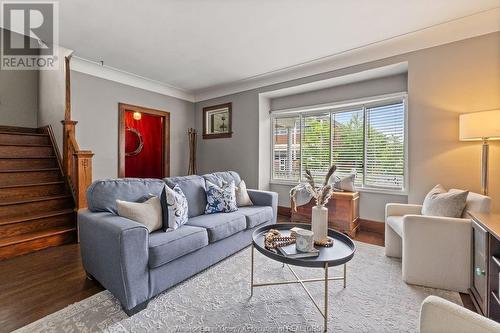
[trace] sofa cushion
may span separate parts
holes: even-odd
[[[426,195],[422,207],[422,215],[431,216],[437,216],[457,218],[461,217],[464,210],[469,192],[467,191],[459,190],[447,191],[442,185],[438,184]]]
[[[153,197],[142,203],[131,202],[119,200],[117,200],[117,207],[118,215],[140,223],[146,226],[146,227],[150,233],[154,231],[162,228],[163,217],[162,216],[162,209],[161,205],[160,198],[153,196]]]
[[[241,179],[238,173],[234,171],[226,171],[222,172],[216,172],[208,174],[202,175],[205,180],[210,182],[219,186],[222,186],[222,180],[227,181],[225,182],[229,183],[234,180],[235,186],[239,186]]]
[[[388,216],[386,219],[386,223],[401,237],[402,237],[403,229],[403,217],[405,216]]]
[[[167,232],[161,231],[151,233],[149,239],[149,264],[150,268],[158,267],[174,260],[178,258],[208,245],[208,238],[207,231],[202,228],[191,226],[183,225],[176,229],[177,230]]]
[[[188,216],[192,217],[204,214],[205,208],[207,203],[205,191],[205,181],[203,177],[195,175],[190,176],[174,177],[166,178],[164,179],[168,186],[172,188],[177,184],[180,188],[186,197],[188,202]]]
[[[236,198],[237,206],[239,207],[250,206],[254,205],[250,198],[247,189],[246,184],[244,180],[241,180],[240,184],[236,188]]]
[[[94,181],[87,190],[87,194],[88,210],[95,212],[110,212],[114,214],[117,214],[116,200],[119,200],[133,202],[141,202],[148,198],[149,194],[151,194],[160,197],[165,183],[162,180],[156,179],[123,178],[125,179],[111,179]]]
[[[230,183],[224,182],[221,187],[208,181],[206,181],[206,187],[207,205],[205,209],[205,214],[210,214],[224,212],[226,213],[235,211],[237,210],[236,195],[236,188],[233,180]]]
[[[246,219],[244,215],[236,211],[231,213],[218,213],[198,216],[188,219],[187,225],[205,228],[208,233],[209,241],[212,243],[230,236],[238,232],[246,229]]]
[[[243,214],[246,218],[246,224],[248,230],[256,226],[269,221],[273,219],[273,211],[272,207],[268,206],[248,206],[246,207],[241,207],[238,209],[238,213]]]
[[[165,231],[172,230],[176,229],[187,222],[188,218],[188,203],[186,198],[184,194],[178,185],[175,185],[172,190],[168,185],[164,185],[164,191],[162,194],[162,200],[164,201],[163,208],[167,210],[165,215],[164,213],[163,230]]]

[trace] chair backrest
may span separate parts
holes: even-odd
[[[466,202],[466,206],[462,217],[467,218],[467,211],[471,211],[481,213],[489,213],[491,208],[491,197],[472,192],[469,192]],[[455,189],[451,189],[450,191],[457,190]]]

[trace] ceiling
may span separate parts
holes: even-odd
[[[93,61],[103,61],[105,65],[167,84],[185,91],[194,92],[211,87],[247,79],[343,52],[500,6],[500,0],[314,0],[210,0],[152,0],[148,1],[126,0],[60,0],[60,45],[73,50],[76,56]]]

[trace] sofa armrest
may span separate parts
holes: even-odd
[[[386,206],[385,211],[385,215],[386,217],[391,216],[401,216],[409,214],[418,215],[422,214],[421,213],[422,205],[410,204],[388,203]]]
[[[403,280],[409,283],[462,292],[466,292],[470,285],[471,249],[471,224],[470,219],[439,217],[416,215],[404,215],[403,220],[403,257],[402,261]]]
[[[487,333],[500,332],[500,325],[496,322],[471,311],[463,307],[436,296],[428,296],[422,303],[420,315],[420,333],[436,333],[443,332],[466,333],[470,332],[481,333]]]
[[[276,192],[257,190],[249,189],[247,191],[251,200],[254,205],[265,206],[271,206],[273,209],[273,213],[274,217],[272,222],[276,224],[277,218],[278,194]]]
[[[80,246],[83,264],[86,271],[94,277],[107,289],[115,295],[126,309],[131,309],[149,299],[149,283],[148,250],[149,234],[147,228],[143,225],[134,221],[109,213],[96,213],[85,210],[78,212]]]

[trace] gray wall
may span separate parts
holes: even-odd
[[[322,104],[374,96],[392,93],[403,92],[407,91],[407,73],[375,79],[343,85],[309,92],[275,98],[271,99],[271,110],[275,110]]]
[[[171,175],[183,175],[187,173],[188,163],[188,146],[187,129],[194,126],[194,104],[183,100],[151,92],[103,79],[72,71],[72,119],[78,121],[76,132],[77,138],[81,149],[89,149],[94,152],[93,175],[94,179],[112,178],[117,177],[118,161],[118,103],[126,103],[170,112],[171,127],[170,148]]]
[[[38,93],[38,70],[0,70],[0,125],[27,127],[37,127]],[[21,35],[15,34],[18,38],[22,38]],[[0,35],[4,31],[0,29]]]
[[[409,190],[408,201],[412,203],[420,203],[429,189],[438,182],[447,187],[465,188],[476,192],[480,192],[480,144],[458,141],[458,115],[461,113],[500,108],[500,32],[486,35],[418,51],[275,85],[243,92],[196,103],[196,125],[200,132],[202,127],[202,107],[223,102],[233,102],[233,137],[229,139],[200,140],[199,149],[199,167],[202,172],[229,169],[239,171],[251,187],[258,186],[259,179],[259,93],[328,78],[341,76],[383,66],[408,61],[408,91],[409,143]],[[500,158],[500,145],[498,141],[491,144],[490,179],[490,193],[493,199],[493,211],[500,211]],[[377,197],[377,210],[363,213],[364,218],[381,221],[385,202],[394,200],[392,196]]]
[[[63,133],[61,121],[64,120],[65,112],[65,69],[64,58],[72,53],[72,51],[61,47],[57,47],[59,54],[59,70],[50,70],[40,71],[39,78],[39,88],[38,95],[39,99],[38,122],[39,127],[51,125],[53,130],[56,141],[60,152],[62,153],[62,144],[63,140],[62,135]]]

